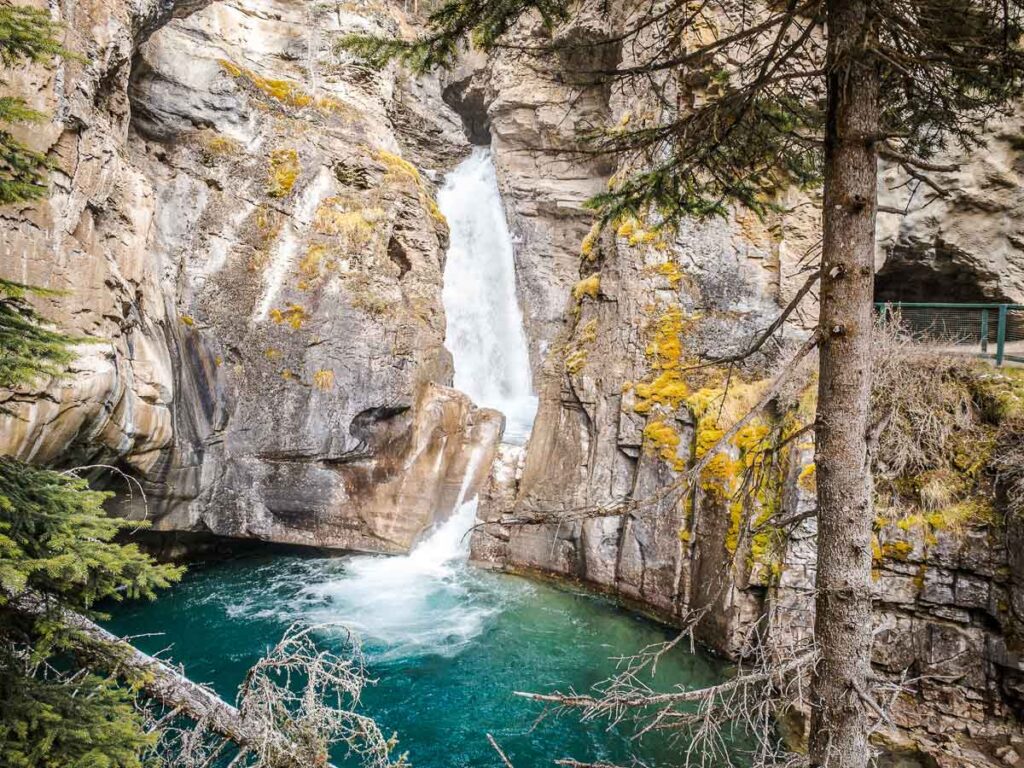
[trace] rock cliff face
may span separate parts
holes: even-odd
[[[444,342],[441,280],[448,228],[435,203],[432,178],[468,149],[456,116],[443,104],[437,82],[369,72],[336,54],[333,39],[351,31],[409,33],[401,14],[386,7],[338,9],[272,0],[241,0],[210,5],[183,3],[137,7],[113,2],[80,3],[65,20],[84,59],[15,83],[56,118],[35,141],[59,159],[52,198],[43,205],[5,211],[0,266],[5,277],[68,292],[43,310],[61,327],[91,337],[69,377],[40,391],[7,395],[0,450],[25,459],[64,465],[120,465],[140,478],[146,497],[124,498],[125,514],[152,516],[158,529],[377,551],[400,551],[455,504],[470,457],[479,452],[484,468],[501,432],[501,418],[450,389],[451,363]]]

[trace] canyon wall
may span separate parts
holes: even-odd
[[[0,239],[0,273],[7,278],[64,292],[40,308],[57,326],[85,338],[70,374],[35,391],[4,394],[0,451],[27,461],[81,467],[98,483],[125,490],[118,468],[141,482],[119,495],[120,513],[152,519],[156,529],[351,549],[402,551],[455,504],[471,455],[480,453],[485,468],[500,436],[503,420],[452,389],[441,293],[447,225],[436,206],[434,180],[469,149],[457,117],[443,102],[435,79],[414,80],[395,69],[374,74],[336,51],[336,38],[350,32],[413,34],[399,10],[374,5],[333,8],[272,0],[136,5],[111,1],[74,4],[62,18],[79,59],[16,75],[10,86],[54,119],[25,137],[57,160],[51,197],[42,204],[7,207]]]
[[[524,48],[468,57],[443,78],[413,78],[396,68],[374,73],[335,49],[345,32],[415,34],[395,3],[310,4],[277,0],[158,3],[89,0],[58,10],[82,59],[5,75],[8,85],[54,119],[20,134],[57,162],[49,201],[0,210],[0,275],[64,292],[39,306],[59,326],[86,338],[70,374],[31,391],[0,394],[0,453],[45,464],[82,468],[97,483],[123,490],[121,470],[140,482],[118,498],[121,514],[150,518],[158,530],[385,552],[404,551],[433,521],[449,513],[474,455],[485,527],[473,537],[473,557],[481,564],[581,581],[672,622],[702,611],[699,640],[728,656],[748,651],[752,628],[768,617],[770,641],[780,648],[805,640],[814,619],[813,438],[793,430],[811,416],[813,372],[801,366],[752,429],[686,493],[684,478],[730,422],[758,400],[815,323],[813,294],[773,341],[731,369],[706,362],[743,351],[802,287],[813,263],[819,204],[813,193],[787,193],[781,213],[763,220],[745,212],[659,231],[641,219],[625,218],[599,232],[585,202],[624,169],[571,151],[576,133],[592,125],[637,124],[658,114],[653,98],[573,79],[577,70],[629,65],[629,52],[614,42],[586,49],[610,33],[603,3],[555,33],[577,53],[529,53],[529,45],[550,41],[542,26],[529,21],[514,33]],[[1013,765],[1024,749],[1014,718],[1021,706],[1022,529],[985,464],[969,461],[962,467],[930,467],[893,491],[903,510],[880,510],[876,528],[877,668],[882,676],[920,679],[914,695],[900,701],[889,746],[946,765]],[[473,142],[491,144],[515,242],[518,287],[541,406],[528,447],[497,446],[503,419],[453,390],[440,293],[447,229],[434,201],[435,181],[469,150],[455,106]],[[1020,117],[1012,114],[994,128],[988,149],[948,176],[956,191],[939,199],[887,169],[879,193],[891,212],[879,217],[879,297],[889,299],[1024,300]],[[1017,378],[988,372],[964,390],[973,444],[962,455],[989,454],[1024,407]],[[735,499],[754,468],[765,471],[749,504]],[[758,458],[765,439],[787,440],[769,467]],[[931,481],[948,470],[946,504]],[[985,411],[985,398],[1003,403],[999,415]],[[769,521],[790,520],[784,537]]]

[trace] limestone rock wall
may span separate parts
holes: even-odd
[[[3,276],[68,292],[41,308],[58,326],[90,337],[70,375],[38,392],[6,394],[1,450],[24,459],[64,465],[119,465],[141,479],[146,497],[121,495],[125,514],[150,516],[158,529],[377,551],[400,551],[454,505],[472,453],[482,454],[484,468],[501,432],[501,418],[450,389],[451,359],[445,348],[441,284],[448,228],[434,201],[434,179],[468,149],[457,116],[443,104],[436,80],[414,81],[396,70],[372,74],[335,51],[334,39],[350,31],[412,33],[401,13],[385,5],[325,6],[274,0],[232,0],[200,8],[194,3],[140,9],[112,2],[75,4],[66,20],[84,59],[18,84],[55,118],[40,138],[60,162],[50,201],[5,212],[0,244]]]

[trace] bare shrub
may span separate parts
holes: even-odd
[[[1009,419],[1000,426],[989,465],[995,474],[997,482],[1005,495],[1006,507],[1007,511],[1018,517],[1024,516],[1024,418]]]
[[[967,359],[944,354],[914,337],[897,319],[893,322],[879,324],[876,328],[873,348],[874,382],[872,397],[873,419],[880,428],[875,456],[877,473],[890,477],[897,477],[943,468],[955,461],[958,447],[976,433],[978,420],[970,388],[967,383],[974,375],[973,364]],[[946,494],[934,481],[929,492],[938,497]]]
[[[397,737],[386,738],[372,718],[357,712],[364,687],[368,683],[363,656],[354,637],[342,629],[346,639],[343,654],[319,648],[313,635],[326,627],[291,626],[276,646],[250,669],[238,692],[238,712],[248,734],[257,734],[242,747],[233,739],[214,732],[206,722],[191,720],[176,709],[156,711],[150,701],[140,702],[154,732],[160,735],[152,755],[163,768],[209,768],[215,765],[228,765],[232,768],[325,768],[330,765],[329,751],[336,745],[344,745],[364,768],[400,768],[407,765],[405,754],[392,759]]]

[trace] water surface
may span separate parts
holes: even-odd
[[[678,765],[678,751],[662,739],[629,740],[629,728],[607,729],[607,723],[581,723],[573,716],[552,717],[535,724],[541,706],[512,695],[512,691],[586,690],[615,670],[614,658],[670,637],[665,629],[599,599],[518,578],[475,570],[456,559],[408,564],[409,558],[360,557],[325,559],[275,556],[244,559],[193,568],[181,583],[152,603],[120,605],[108,626],[121,634],[142,635],[136,642],[146,652],[166,651],[164,656],[182,664],[190,678],[211,684],[224,698],[232,701],[246,670],[295,622],[343,621],[361,633],[371,675],[379,680],[364,695],[364,711],[376,718],[386,734],[396,730],[413,766],[435,768],[500,765],[484,734],[491,732],[518,768],[551,764],[560,757],[628,764],[633,754],[650,765]],[[721,680],[722,668],[705,658],[677,651],[659,667],[658,686],[680,682],[695,687]],[[341,641],[327,633],[319,641],[340,647]]]

